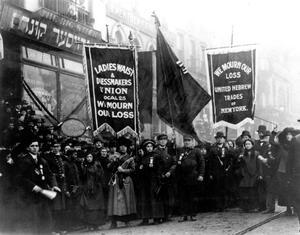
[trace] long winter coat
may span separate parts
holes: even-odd
[[[242,178],[240,182],[239,187],[245,188],[254,187],[255,187],[259,176],[262,176],[262,170],[261,165],[258,159],[259,152],[253,150],[247,151],[245,150],[244,154],[242,156],[238,161],[240,162],[240,170]]]
[[[80,204],[83,209],[84,215],[84,219],[87,224],[100,225],[104,223],[104,206],[103,185],[104,179],[103,174],[103,170],[101,165],[98,161],[94,161],[90,163],[84,162],[82,166],[82,185],[83,189],[82,194],[80,200]]]
[[[110,168],[113,173],[117,172],[118,166],[122,166],[123,169],[125,169],[126,173],[119,173],[114,174],[114,178],[111,182],[109,186],[108,211],[107,212],[108,216],[116,216],[121,220],[123,219],[120,217],[127,217],[130,215],[136,214],[136,201],[134,187],[133,182],[131,178],[131,175],[135,169],[135,162],[133,158],[128,154],[123,154],[114,162],[110,166]]]
[[[300,220],[300,186],[300,139],[300,135],[297,135],[293,141],[293,143],[289,152],[290,156],[287,164],[288,168],[288,178],[290,182],[291,186],[291,195],[293,203],[293,204],[298,212],[298,217]]]
[[[163,204],[161,199],[162,187],[161,181],[162,175],[162,160],[161,156],[153,152],[149,153],[146,153],[141,160],[137,166],[138,176],[140,181],[139,194],[138,202],[140,211],[140,217],[144,219],[153,218],[164,218]],[[150,163],[152,159],[152,164]]]
[[[176,173],[176,156],[173,156],[168,153],[168,147],[162,148],[159,146],[153,151],[162,157],[162,174],[164,175],[168,172],[170,172],[170,177],[165,177],[163,178],[162,197],[165,207],[170,207],[170,209],[174,207],[175,203],[175,197],[177,189],[175,171]],[[165,211],[165,213],[170,213],[172,212]],[[167,216],[169,215],[164,215]]]
[[[55,155],[54,153],[49,153],[44,157],[48,164],[51,171],[56,179],[57,185],[61,190],[61,191],[53,201],[52,209],[55,210],[65,210],[66,208],[66,194],[65,196],[66,190],[66,182],[64,160],[64,156],[62,156],[62,154]]]
[[[26,224],[29,228],[30,232],[35,233],[44,233],[51,232],[52,228],[52,217],[49,204],[51,201],[40,193],[33,192],[33,188],[37,185],[43,189],[50,189],[54,186],[56,186],[56,182],[55,178],[50,170],[48,165],[46,161],[38,155],[38,161],[36,163],[30,154],[27,154],[18,160],[17,167],[17,173],[16,177],[18,184],[23,190],[22,200],[23,202],[22,211],[19,212],[23,214],[23,221],[26,220]]]

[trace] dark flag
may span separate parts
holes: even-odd
[[[152,111],[153,83],[153,74],[154,72],[152,64],[153,62],[153,53],[155,53],[150,51],[148,52],[139,52],[138,55],[138,82],[139,104],[139,116],[141,124],[150,123],[151,125],[152,121]]]
[[[163,36],[159,28],[158,27],[157,42],[157,113],[161,119],[183,133],[192,135],[197,138],[192,122],[198,114],[210,100],[210,96],[188,72],[181,61],[180,62]]]

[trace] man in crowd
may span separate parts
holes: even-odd
[[[271,190],[270,189],[275,172],[272,166],[267,164],[262,164],[263,175],[263,179],[259,182],[258,188],[259,200],[259,211],[263,211],[266,213],[273,213],[275,210],[275,198],[273,197],[272,196],[271,192],[267,192]],[[260,125],[257,130],[259,138],[255,143],[254,147],[256,151],[258,151],[260,155],[264,158],[268,159],[272,157],[271,147],[272,147],[269,141],[270,137],[270,133],[267,129],[265,125]]]
[[[45,190],[55,190],[60,191],[60,189],[56,186],[56,182],[54,177],[48,166],[47,162],[40,156],[39,151],[39,144],[37,140],[33,139],[27,141],[27,145],[26,143],[28,153],[21,158],[18,162],[17,181],[23,189],[23,194],[22,199],[24,207],[22,211],[24,214],[24,219],[29,227],[30,232],[35,233],[48,233],[52,231],[52,218],[51,211],[49,205],[50,199],[45,196]]]
[[[180,210],[182,217],[182,219],[178,221],[181,222],[187,221],[189,216],[191,221],[197,220],[194,217],[196,212],[195,197],[195,193],[197,186],[198,182],[203,182],[204,178],[205,168],[205,161],[198,148],[194,148],[193,137],[189,135],[184,135],[184,146],[182,150],[179,154],[177,158],[177,162],[176,171],[178,178],[178,189],[180,205]]]
[[[175,179],[176,159],[172,156],[169,154],[167,145],[168,141],[168,136],[165,134],[161,134],[157,136],[158,145],[156,149],[155,150],[156,153],[161,156],[163,164],[162,169],[162,181],[163,187],[162,197],[164,208],[164,219],[162,220],[166,221],[170,220],[170,218],[175,201]]]
[[[216,143],[212,147],[210,151],[209,161],[208,162],[209,166],[208,166],[211,189],[211,194],[213,198],[216,211],[223,211],[226,206],[226,189],[225,180],[226,174],[230,169],[232,162],[231,154],[229,152],[228,148],[226,148],[225,143],[226,138],[223,132],[217,132],[215,137]]]
[[[47,162],[49,166],[49,168],[53,174],[56,180],[58,186],[61,190],[61,191],[54,200],[53,202],[52,209],[54,220],[54,229],[56,232],[65,231],[67,226],[66,224],[67,220],[66,215],[66,198],[69,197],[69,192],[67,192],[66,188],[65,165],[64,160],[65,162],[65,155],[64,157],[61,151],[61,145],[57,140],[53,140],[55,141],[51,144],[51,151],[47,154],[45,154],[45,159]]]

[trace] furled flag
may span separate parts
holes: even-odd
[[[157,30],[157,113],[161,119],[183,133],[192,135],[197,139],[198,139],[192,123],[195,118],[204,107],[210,101],[211,97],[189,73],[182,63],[178,59],[168,44],[159,28]]]

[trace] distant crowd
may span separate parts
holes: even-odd
[[[195,143],[193,136],[185,135],[183,148],[177,148],[173,140],[169,140],[167,134],[161,133],[153,139],[145,139],[140,143],[129,135],[117,138],[103,139],[101,135],[89,141],[63,136],[58,127],[47,124],[43,118],[37,116],[31,106],[25,101],[13,105],[9,102],[2,100],[0,104],[1,123],[0,150],[0,231],[10,232],[47,233],[61,234],[80,229],[95,230],[102,229],[104,224],[109,222],[111,230],[121,225],[129,226],[131,220],[140,220],[140,225],[159,224],[174,220],[174,216],[181,216],[178,222],[195,221],[197,213],[212,211],[218,212],[238,207],[242,212],[274,213],[276,200],[280,206],[286,206],[286,215],[299,214],[300,210],[300,141],[297,136],[300,131],[289,127],[279,131],[270,131],[263,125],[259,125],[257,132],[260,139],[254,140],[246,129],[236,140],[227,140],[223,132],[216,132],[215,143]]]

